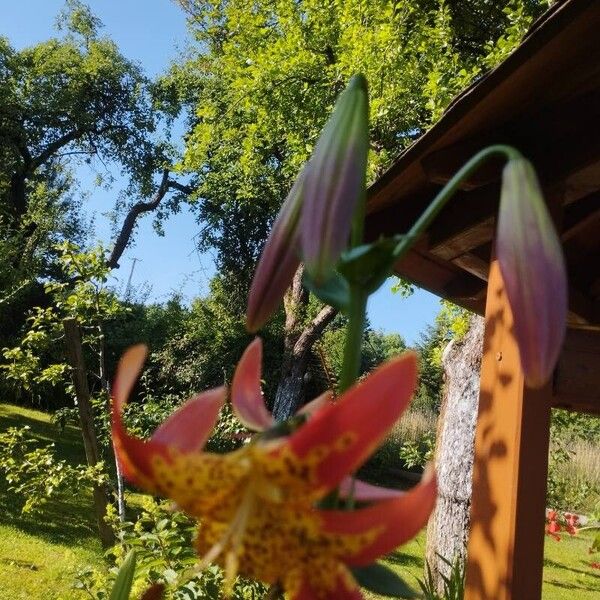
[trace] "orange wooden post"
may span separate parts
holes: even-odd
[[[551,390],[550,384],[540,390],[531,390],[525,387],[516,344],[512,331],[512,315],[505,295],[498,265],[494,260],[490,269],[485,319],[484,349],[481,371],[479,410],[476,431],[471,518],[466,577],[466,600],[535,600],[541,598],[547,468]]]

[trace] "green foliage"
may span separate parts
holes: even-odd
[[[135,550],[137,564],[133,586],[134,598],[156,581],[167,585],[166,598],[170,600],[216,599],[223,597],[221,591],[223,575],[218,567],[212,566],[198,573],[194,568],[198,561],[192,542],[196,523],[181,513],[173,511],[169,504],[145,497],[141,512],[135,521],[120,523],[114,514],[112,522],[120,542],[109,553],[116,565],[122,564],[130,551]],[[75,585],[96,600],[106,599],[118,572],[117,566],[105,572],[94,569],[85,569],[79,573]],[[262,585],[238,578],[233,591],[232,600],[246,600],[262,598],[266,590]]]
[[[174,159],[174,150],[166,142],[172,117],[157,110],[153,97],[153,86],[135,63],[126,59],[111,40],[100,35],[101,24],[86,5],[76,0],[69,0],[58,21],[63,35],[19,50],[14,49],[6,38],[0,38],[0,249],[3,259],[0,269],[0,346],[14,347],[25,315],[35,306],[44,308],[51,303],[42,286],[46,279],[57,277],[57,244],[66,241],[83,245],[91,226],[82,219],[81,203],[87,192],[78,188],[77,169],[84,165],[97,174],[98,184],[108,188],[113,183],[110,175],[106,177],[107,165],[115,166],[128,178],[128,189],[118,200],[117,209],[122,209],[138,197],[146,197],[155,189],[154,175]],[[14,357],[25,364],[29,356]]]
[[[443,377],[442,354],[444,349],[451,340],[459,341],[468,332],[470,313],[466,310],[445,300],[442,300],[440,310],[436,317],[434,325],[429,327],[422,335],[417,347],[420,357],[419,385],[413,403],[415,407],[438,411],[443,387]]]
[[[447,575],[441,575],[443,582],[443,592],[441,595],[437,592],[432,572],[429,564],[426,564],[425,578],[417,580],[423,593],[424,600],[461,600],[464,598],[465,586],[465,564],[461,557],[458,555],[452,563],[445,558],[438,555],[440,559],[450,567],[450,573]]]
[[[398,355],[406,350],[406,345],[402,337],[398,334],[388,334],[368,328],[364,332],[363,340],[360,375],[367,374],[380,364]],[[344,343],[346,333],[345,329],[346,319],[342,316],[338,316],[330,327],[323,335],[317,351],[322,354],[333,383],[337,386],[342,366]]]
[[[26,426],[21,428],[11,427],[0,435],[0,471],[4,476],[8,484],[8,490],[17,496],[23,504],[22,513],[40,513],[48,501],[74,494],[81,493],[83,489],[90,489],[96,483],[104,483],[106,479],[103,463],[99,463],[94,467],[80,465],[74,466],[56,457],[54,444],[38,445],[30,435],[30,428]]]
[[[438,0],[402,1],[378,0],[367,3],[362,0],[253,2],[251,7],[243,0],[210,1],[178,0],[187,12],[195,44],[183,63],[178,65],[157,85],[164,108],[186,104],[189,108],[189,129],[181,170],[194,175],[198,199],[198,215],[204,226],[200,240],[202,248],[216,248],[218,265],[223,275],[232,274],[231,288],[244,299],[251,272],[274,216],[301,165],[307,159],[339,92],[354,73],[362,72],[369,82],[371,143],[368,178],[370,182],[388,166],[394,157],[437,119],[450,100],[486,67],[484,45],[495,43],[510,19],[491,2],[477,8],[477,22],[468,20],[473,6],[466,10],[457,3]],[[540,2],[522,0],[514,5],[525,15],[537,14]]]
[[[547,505],[560,510],[572,510],[585,511],[592,510],[595,504],[600,501],[600,480],[584,470],[579,473],[576,466],[578,449],[582,446],[576,442],[594,443],[600,436],[600,418],[589,415],[558,409],[554,409],[551,416],[551,444],[549,456],[547,494]],[[592,452],[598,453],[598,444],[588,449]]]
[[[470,317],[471,313],[467,310],[447,300],[440,300],[441,308],[437,315],[435,321],[436,334],[438,338],[438,344],[433,350],[430,359],[436,366],[442,367],[442,354],[445,347],[451,340],[460,341],[468,331],[470,323]]]
[[[102,326],[125,309],[113,293],[106,288],[107,269],[102,248],[86,252],[81,251],[74,243],[64,242],[56,246],[58,264],[60,271],[56,277],[46,282],[44,286],[47,295],[51,302],[50,306],[33,308],[27,320],[27,327],[19,344],[12,348],[4,348],[2,352],[5,360],[0,366],[6,378],[30,393],[33,398],[41,399],[50,389],[58,387],[71,394],[70,371],[64,360],[64,351],[61,344],[56,345],[63,337],[63,319],[75,317],[82,327],[84,345],[98,361],[98,354],[104,343]]]
[[[399,458],[409,470],[416,467],[423,468],[427,463],[433,459],[435,448],[435,432],[431,431],[424,433],[418,440],[409,440],[403,443],[399,451]]]
[[[196,298],[189,307],[184,307],[175,301],[166,306],[133,307],[131,316],[126,315],[107,328],[107,337],[115,341],[111,355],[111,362],[117,358],[123,348],[130,344],[132,339],[149,343],[151,352],[145,374],[144,389],[157,398],[173,395],[182,400],[204,389],[220,386],[231,381],[235,365],[253,336],[246,331],[244,314],[239,312],[221,277],[216,277],[211,283],[210,293],[205,298]],[[269,397],[273,398],[282,354],[281,321],[276,319],[261,334],[264,344],[265,393]]]

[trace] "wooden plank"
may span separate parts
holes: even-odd
[[[394,272],[400,277],[407,280],[432,293],[451,300],[461,306],[479,314],[483,314],[484,300],[480,297],[481,281],[468,273],[461,274],[460,269],[449,263],[445,263],[423,254],[415,249],[412,249],[399,261],[394,266]]]
[[[497,262],[493,261],[491,266],[486,308],[486,323],[482,364],[478,418],[476,433],[470,532],[466,576],[466,600],[535,600],[541,598],[544,535],[544,518],[551,396],[550,384],[539,390],[526,389],[520,365],[518,349],[512,331],[513,323]]]
[[[600,414],[600,329],[569,329],[566,338],[556,370],[554,384],[553,406],[595,414]]]
[[[452,263],[458,266],[464,270],[482,280],[487,282],[489,271],[489,262],[472,253],[468,252],[453,259]]]

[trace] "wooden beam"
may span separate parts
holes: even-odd
[[[469,192],[458,192],[439,214],[429,229],[429,237],[430,251],[437,256],[449,260],[492,239],[496,214],[498,209],[500,194],[500,186],[498,180],[491,185]],[[495,175],[499,176],[500,170]]]
[[[530,390],[525,386],[513,329],[512,315],[507,301],[497,261],[491,265],[485,317],[484,352],[482,362],[478,418],[476,431],[471,520],[466,576],[466,600],[536,600],[541,598],[546,488],[551,390],[549,384],[540,390]]]
[[[561,233],[561,241],[566,242],[587,230],[591,231],[595,229],[597,230],[600,223],[600,193],[595,192],[586,197],[581,199],[565,208],[563,220],[563,229]]]
[[[555,373],[554,386],[553,406],[600,415],[600,329],[569,329],[566,338]]]
[[[436,260],[412,248],[400,261],[394,265],[394,271],[397,275],[438,296],[449,299],[459,305],[479,314],[483,313],[484,302],[481,298],[481,282],[475,277],[466,273],[461,274],[461,270],[451,264]]]
[[[481,258],[475,254],[468,252],[453,259],[451,262],[471,274],[482,280],[487,282],[489,271],[489,265],[488,261]]]

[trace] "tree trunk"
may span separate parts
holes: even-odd
[[[438,422],[435,461],[438,479],[438,499],[427,528],[426,558],[439,594],[443,592],[442,575],[448,576],[450,568],[441,557],[452,563],[458,558],[464,562],[468,537],[474,453],[474,439],[478,405],[480,370],[483,340],[484,320],[478,316],[472,316],[468,332],[463,339],[457,342],[451,341],[444,351],[442,360],[445,374],[444,394]]]
[[[273,414],[276,420],[282,421],[293,415],[303,403],[304,382],[313,345],[317,341],[327,325],[331,322],[338,311],[330,306],[325,306],[310,323],[302,328],[305,311],[309,297],[308,293],[302,286],[303,267],[301,265],[296,272],[292,285],[286,296],[284,303],[286,316],[284,338],[284,356],[282,364],[280,381],[277,390],[273,410]]]
[[[80,422],[87,463],[91,467],[95,466],[100,460],[97,440],[95,431],[86,370],[82,347],[80,330],[76,319],[68,318],[63,321],[68,360],[71,367],[73,380],[77,401]],[[106,547],[114,544],[115,540],[112,529],[105,520],[109,503],[107,491],[104,486],[93,484],[93,496],[99,534],[102,544]]]
[[[110,414],[111,409],[110,402],[111,394],[110,385],[107,376],[106,370],[105,347],[105,341],[103,331],[101,325],[98,326],[99,340],[99,348],[98,359],[99,365],[99,374],[101,386],[106,395],[107,401],[106,411]],[[113,442],[112,446],[117,485],[117,505],[119,518],[120,522],[125,522],[125,517],[124,481],[120,464],[118,459],[116,450]]]

